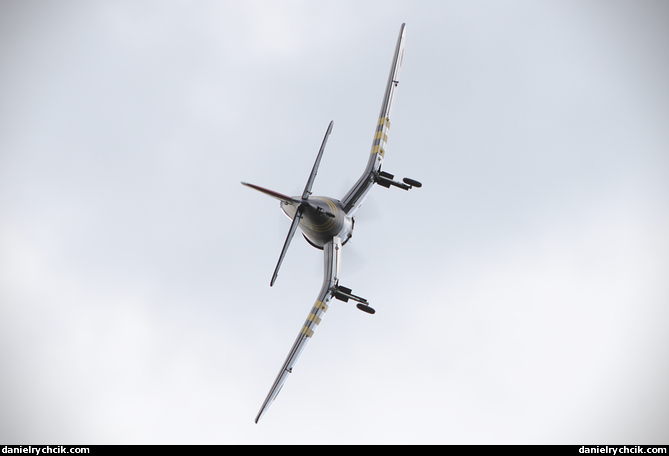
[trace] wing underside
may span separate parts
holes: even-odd
[[[405,35],[405,24],[402,24],[399,34],[380,112],[367,165],[362,175],[341,201],[347,214],[352,215],[362,203],[374,183],[374,174],[380,170],[383,162],[390,125],[390,119],[394,102],[395,92],[398,84],[403,55]]]
[[[267,410],[280,391],[309,340],[313,335],[315,330],[328,308],[328,304],[333,294],[333,288],[337,284],[339,276],[339,267],[341,251],[341,239],[336,235],[332,240],[324,245],[324,274],[323,285],[313,306],[272,386],[255,420],[256,424]]]

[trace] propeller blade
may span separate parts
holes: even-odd
[[[302,207],[300,206],[297,210],[294,218],[292,222],[286,239],[270,283],[270,286],[273,286],[277,278],[279,270],[284,258],[288,248],[296,231],[302,212]]]
[[[328,127],[326,132],[318,154],[309,178],[302,195],[302,200],[306,200],[311,193],[311,191],[317,172],[328,138],[332,130],[334,121],[331,121]]]

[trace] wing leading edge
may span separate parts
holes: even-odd
[[[374,174],[380,171],[383,162],[390,125],[390,119],[401,67],[405,40],[405,24],[403,23],[400,29],[386,88],[375,132],[369,159],[363,174],[341,201],[347,214],[352,215],[360,206],[374,183]]]
[[[280,391],[305,347],[328,308],[328,304],[333,295],[333,289],[338,282],[341,251],[341,239],[336,235],[332,240],[324,245],[324,277],[322,287],[315,302],[288,355],[268,394],[255,420],[255,424],[261,419]]]

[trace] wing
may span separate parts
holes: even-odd
[[[341,251],[341,239],[336,235],[332,240],[324,245],[324,275],[323,284],[318,296],[286,359],[269,392],[255,420],[256,424],[267,410],[280,391],[305,347],[328,308],[328,304],[332,296],[332,289],[337,284],[339,276],[339,267]]]
[[[369,159],[364,172],[357,182],[341,200],[345,211],[348,215],[352,215],[362,203],[364,199],[374,183],[374,174],[380,170],[384,158],[388,132],[390,127],[390,120],[394,99],[396,89],[399,82],[399,75],[401,66],[404,47],[405,33],[405,24],[402,24],[399,34],[383,101],[374,137]]]

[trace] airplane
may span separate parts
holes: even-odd
[[[405,190],[422,187],[421,182],[405,177],[402,182],[395,181],[393,175],[381,170],[385,155],[390,119],[402,61],[405,37],[405,23],[400,29],[382,104],[367,165],[361,177],[341,200],[320,196],[312,196],[312,188],[328,138],[333,128],[333,121],[328,126],[310,175],[301,196],[288,196],[250,183],[240,182],[244,185],[279,200],[281,209],[292,220],[290,228],[269,285],[274,285],[288,248],[298,227],[309,245],[324,251],[324,275],[322,287],[310,312],[255,419],[257,424],[279,393],[305,347],[329,307],[329,302],[333,298],[346,302],[350,299],[357,302],[357,308],[369,314],[376,313],[365,298],[352,294],[352,290],[339,284],[339,277],[342,247],[351,239],[354,226],[354,215],[363,203],[374,184],[387,188],[393,186]]]

